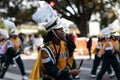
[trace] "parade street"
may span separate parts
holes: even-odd
[[[88,58],[87,54],[86,56],[82,55],[79,59],[76,59],[77,65],[80,63],[81,59],[85,59],[83,60],[83,64],[81,68],[80,69],[81,71],[79,75],[80,75],[80,79],[75,79],[78,80],[95,80],[95,78],[90,78],[90,72],[92,67],[93,61],[93,59],[91,60],[86,59]],[[19,66],[15,67],[14,67],[10,65],[8,69],[6,75],[5,73],[5,78],[2,80],[22,80],[22,79],[19,68],[17,67]],[[21,54],[24,64],[25,68],[25,70],[28,76],[29,76],[29,72],[30,73],[36,58],[37,54],[33,54],[29,55]],[[108,74],[106,73],[104,76],[103,80],[116,80],[116,78],[115,77],[111,78],[110,78]],[[99,70],[101,66],[99,66],[98,72]]]

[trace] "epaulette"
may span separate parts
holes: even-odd
[[[50,42],[44,43],[44,46],[42,47],[47,47],[48,46]]]

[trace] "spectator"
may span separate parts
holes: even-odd
[[[30,52],[34,52],[34,48],[33,43],[34,35],[29,35],[29,43],[27,43],[31,46],[30,51]]]
[[[33,42],[35,46],[37,49],[37,51],[39,51],[41,46],[42,46],[43,42],[43,38],[41,34],[37,35],[35,35],[35,39],[34,37]]]
[[[71,36],[74,42],[76,42],[77,36],[75,32],[73,32],[72,36]]]
[[[89,55],[89,59],[91,59],[91,54],[92,42],[92,38],[90,34],[88,34],[87,37],[88,37],[87,46],[88,51]]]

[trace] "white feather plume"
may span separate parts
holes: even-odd
[[[14,22],[8,20],[4,20],[3,22],[5,26],[10,28],[16,30],[16,26],[15,26]]]
[[[4,29],[0,29],[0,34],[4,36],[4,38],[8,38],[9,37],[8,32],[8,31]]]

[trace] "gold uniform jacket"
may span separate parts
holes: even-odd
[[[114,47],[114,50],[119,51],[119,41],[117,40],[113,41],[115,40],[110,39],[110,40],[112,43]]]
[[[1,42],[0,43],[0,48],[1,46],[0,50],[0,54],[4,54],[9,56],[12,57],[13,57],[15,53],[14,46],[11,40],[5,40]]]
[[[59,42],[61,43],[61,45],[57,45],[52,42],[49,42],[43,49],[42,47],[41,56],[41,61],[44,67],[46,74],[47,74],[55,78],[55,77],[59,77],[64,78],[69,76],[68,69],[66,69],[67,61],[68,56],[66,43],[63,41]]]
[[[102,54],[106,55],[104,54],[111,55],[113,50],[114,50],[114,47],[111,41],[105,41],[107,42],[103,42],[103,46],[102,47],[98,53],[98,55],[104,55]]]
[[[13,43],[14,45],[14,49],[17,50],[15,51],[20,50],[20,48],[21,42],[19,38],[13,39],[15,38],[10,38],[10,39]]]
[[[92,54],[93,52],[96,56],[97,55],[99,50],[100,50],[102,46],[102,42],[99,41],[97,45],[93,51]]]

